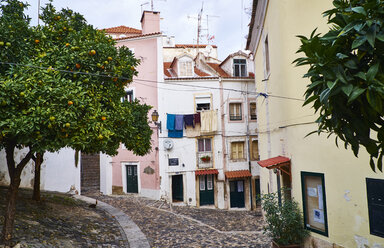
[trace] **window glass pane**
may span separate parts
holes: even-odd
[[[128,175],[132,175],[131,167],[129,166],[127,166],[127,169]]]
[[[244,64],[242,65],[241,66],[241,75],[239,76],[243,77],[246,77],[247,76],[246,73],[246,65]]]
[[[230,120],[242,120],[242,114],[241,107],[241,103],[231,103],[229,104]]]
[[[211,148],[211,139],[204,139],[205,141],[205,151],[212,151]]]
[[[250,104],[250,116],[251,120],[255,120],[257,119],[256,112],[256,104],[257,103],[253,102],[251,103]]]
[[[252,147],[252,158],[253,160],[257,160],[259,156],[258,151],[258,141],[256,140],[252,140],[252,145],[251,143]]]
[[[198,139],[198,151],[200,152],[204,151],[204,139]]]
[[[240,76],[240,66],[238,65],[234,65],[234,76],[236,77]]]
[[[134,176],[137,176],[137,167],[135,166],[133,167],[134,171]]]
[[[243,181],[237,181],[237,186],[238,192],[243,192],[244,190],[243,185]]]
[[[213,179],[212,175],[207,175],[207,188],[208,190],[212,190],[213,188]]]
[[[201,176],[199,177],[200,183],[200,190],[205,190],[205,176]]]
[[[230,184],[230,192],[235,192],[236,190],[236,181],[231,181]]]
[[[326,210],[325,201],[325,197],[324,186],[322,182],[322,174],[316,173],[310,173],[302,172],[302,180],[304,208],[305,225],[308,229],[316,231],[322,234],[326,234],[326,215],[325,208]]]
[[[196,108],[198,112],[199,111],[206,110],[210,110],[210,103],[198,103]]]

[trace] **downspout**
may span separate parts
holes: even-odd
[[[222,154],[223,160],[223,173],[225,173],[227,169],[227,165],[226,156],[227,152],[226,149],[225,130],[225,121],[224,102],[224,97],[223,86],[222,77],[219,77],[220,91],[220,108],[221,122],[221,126],[222,146],[222,150],[223,156]],[[225,174],[224,177],[224,207],[226,208],[227,203],[226,198],[227,200],[227,193],[225,181]]]
[[[248,82],[246,82],[246,88],[245,103],[247,111],[245,111],[246,115],[243,116],[245,116],[247,132],[246,130],[246,136],[248,147],[248,159],[249,171],[251,172],[251,160],[250,141],[250,133],[249,128],[248,103]],[[252,194],[252,175],[249,181],[250,193],[250,200],[251,210],[252,208],[252,201],[253,203]]]

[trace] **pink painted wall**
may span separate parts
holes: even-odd
[[[153,33],[160,32],[160,12],[158,12],[144,11],[141,19],[142,29],[142,34],[148,34]]]
[[[154,109],[157,109],[157,86],[156,82],[158,81],[158,66],[160,66],[158,62],[158,54],[162,54],[161,36],[159,35],[155,37],[148,36],[124,40],[118,42],[117,46],[125,46],[134,50],[135,57],[141,60],[141,64],[137,67],[138,73],[136,79],[147,80],[147,82],[134,80],[129,87],[134,89],[134,97],[147,104],[153,106],[152,110],[149,111],[148,117],[151,121],[151,115]],[[122,167],[122,162],[138,162],[140,165],[140,182],[139,189],[147,189],[158,190],[160,189],[159,170],[158,148],[158,131],[154,124],[150,124],[153,131],[152,140],[152,151],[148,154],[144,156],[136,156],[131,152],[125,149],[119,148],[118,155],[112,158],[113,169],[112,182],[112,186],[123,186],[123,182]],[[143,172],[146,167],[150,166],[156,172],[153,174],[147,174]],[[153,22],[146,22],[150,24]]]

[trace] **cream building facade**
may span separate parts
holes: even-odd
[[[331,0],[254,0],[252,18],[246,47],[254,55],[256,92],[260,93],[257,100],[258,132],[259,136],[261,193],[276,192],[278,187],[292,187],[291,195],[302,207],[305,219],[305,225],[312,233],[305,247],[384,247],[384,207],[383,202],[384,174],[380,172],[374,173],[370,168],[368,154],[362,150],[356,159],[350,149],[337,148],[333,136],[327,139],[326,135],[304,137],[312,131],[317,130],[316,117],[314,110],[307,106],[303,107],[304,93],[309,80],[302,78],[308,68],[294,66],[293,61],[301,55],[296,53],[300,45],[299,35],[309,36],[314,29],[318,28],[317,32],[324,33],[328,31],[327,20],[321,16],[323,12],[334,7]]]

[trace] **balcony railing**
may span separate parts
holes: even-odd
[[[213,166],[213,153],[211,152],[198,152],[197,155],[197,164],[199,169],[212,168]]]
[[[251,120],[257,120],[257,115],[255,114],[256,115],[251,114]]]
[[[230,115],[230,120],[234,121],[238,120],[242,120],[242,115]]]

